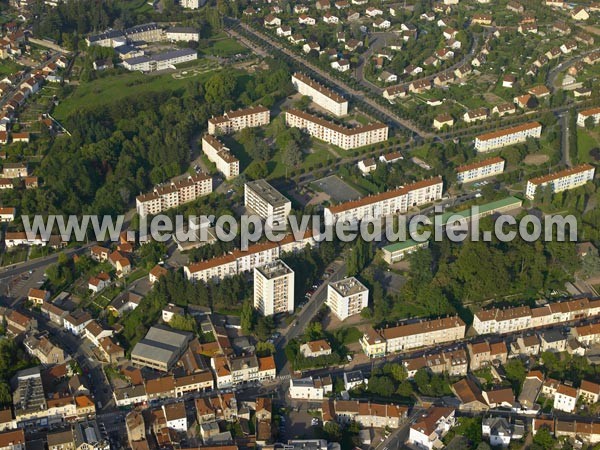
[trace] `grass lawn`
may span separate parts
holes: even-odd
[[[144,268],[138,268],[126,277],[128,283],[132,283],[132,282],[144,277],[144,276],[148,275],[148,271]]]
[[[178,89],[187,85],[191,79],[204,81],[210,77],[212,70],[194,75],[187,76],[177,79],[173,77],[171,73],[159,75],[146,75],[136,72],[108,76],[87,83],[83,83],[77,87],[73,94],[59,104],[54,111],[54,115],[59,121],[64,119],[80,108],[105,105],[129,96],[137,96],[144,93]],[[207,62],[199,60],[201,64]]]
[[[10,60],[4,60],[0,62],[0,76],[4,76],[9,75],[15,73],[20,70],[22,66],[21,66],[15,62]]]
[[[247,53],[248,49],[240,44],[236,41],[230,38],[225,38],[221,39],[214,39],[209,41],[209,45],[210,46],[198,49],[203,55],[212,55],[225,57],[234,56],[232,55]]]
[[[355,327],[346,327],[348,328],[343,328],[335,331],[336,336],[341,339],[341,344],[347,345],[360,341],[358,340],[362,337],[362,333]]]
[[[300,166],[308,170],[312,168],[316,168],[320,163],[324,165],[330,159],[334,159],[334,156],[329,151],[324,148],[318,148],[314,146],[311,148],[312,153],[304,154],[303,160]],[[267,164],[269,171],[269,178],[278,178],[286,175],[286,167],[282,162],[282,152],[277,151]]]
[[[6,253],[2,256],[2,266],[6,266],[20,262],[25,261],[27,256],[27,248],[18,248]]]
[[[580,163],[590,162],[592,158],[590,156],[590,150],[594,148],[600,148],[600,138],[598,138],[599,134],[597,131],[590,132],[590,130],[579,128],[577,130],[577,143],[578,159]]]
[[[48,255],[49,254],[53,252],[52,248],[40,246],[33,246],[31,249],[29,256],[29,260],[33,259]]]
[[[138,13],[148,13],[153,11],[153,6],[145,0],[127,0],[121,3],[122,7],[127,10]]]

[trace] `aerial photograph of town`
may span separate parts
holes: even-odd
[[[600,173],[600,42],[600,2],[585,0],[0,0],[0,450],[492,450],[600,450]]]

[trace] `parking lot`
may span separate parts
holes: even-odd
[[[337,202],[344,202],[358,199],[362,196],[357,190],[347,184],[336,175],[331,175],[315,181],[311,185],[315,188],[324,192]]]

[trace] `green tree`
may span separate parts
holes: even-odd
[[[337,422],[333,421],[326,422],[323,427],[323,430],[327,437],[327,440],[331,442],[339,442],[342,437],[342,431],[340,426]]]
[[[251,300],[247,300],[243,302],[242,307],[240,319],[241,321],[241,327],[244,334],[250,334],[254,328],[255,322],[255,311]]]
[[[543,428],[539,429],[533,438],[533,442],[535,446],[539,449],[544,450],[549,450],[553,449],[555,444],[555,440],[550,432],[546,427],[541,427]]]
[[[185,315],[175,314],[169,322],[169,326],[172,328],[183,331],[188,331],[192,332],[196,330],[196,321],[191,315]]]

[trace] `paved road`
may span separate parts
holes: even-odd
[[[570,150],[570,141],[569,136],[570,132],[569,125],[569,114],[567,110],[565,112],[558,114],[559,121],[561,126],[561,152],[562,156],[561,158],[562,164],[566,165],[567,167],[571,167]]]
[[[96,242],[92,242],[77,248],[71,248],[60,251],[44,257],[38,258],[32,260],[14,264],[0,269],[0,295],[8,295],[9,284],[9,280],[32,271],[36,271],[39,269],[46,269],[49,265],[53,264],[57,261],[60,254],[72,255],[85,253],[91,246],[96,245]]]
[[[405,423],[397,429],[392,432],[384,441],[374,445],[374,449],[389,450],[396,450],[402,448],[409,436],[410,426],[425,410],[419,407],[414,407]]]
[[[548,72],[547,77],[547,85],[553,94],[558,88],[556,85],[558,75],[564,70],[568,69],[571,65],[581,60],[586,56],[598,50],[596,46],[594,48],[588,51],[581,53],[576,56],[566,59],[560,63],[555,67]]]
[[[341,261],[336,261],[329,266],[334,267],[334,271],[330,276],[315,292],[307,303],[298,314],[294,322],[283,331],[281,337],[275,342],[276,350],[275,359],[276,365],[279,369],[278,376],[285,378],[291,377],[291,369],[285,353],[285,348],[288,342],[304,333],[306,327],[313,319],[325,302],[327,295],[327,287],[329,282],[333,281],[337,281],[345,277],[346,271],[346,263]]]
[[[260,46],[268,49],[272,56],[277,57],[277,53],[282,54],[294,60],[297,65],[314,76],[322,81],[331,79],[331,75],[325,71],[306,60],[305,58],[289,49],[284,47],[269,36],[256,30],[244,23],[241,23],[234,19],[229,19],[230,24],[234,27],[239,26],[245,31],[261,42]],[[335,84],[336,88],[341,91],[348,98],[352,98],[359,103],[366,105],[370,109],[374,109],[389,121],[398,127],[406,129],[418,136],[425,138],[434,136],[432,133],[422,130],[409,121],[400,117],[390,109],[378,103],[363,92],[352,88],[344,82],[336,79]],[[235,35],[239,35],[239,33],[230,27],[229,33]],[[258,45],[254,43],[254,48]]]

